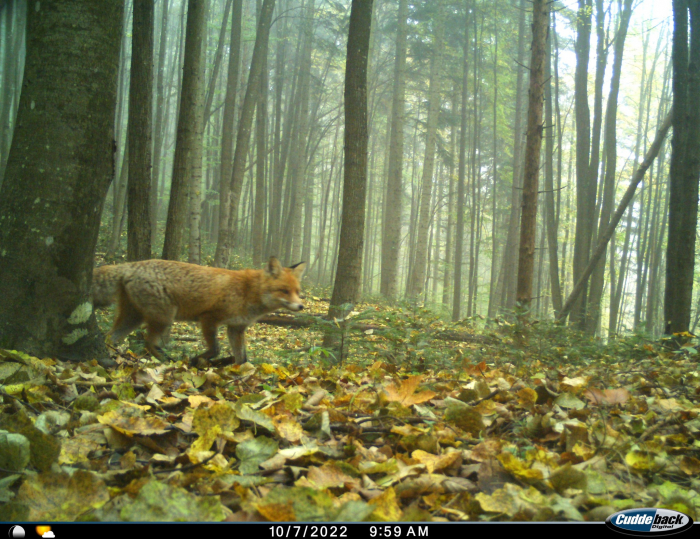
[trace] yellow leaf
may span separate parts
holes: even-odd
[[[497,456],[497,458],[501,463],[505,470],[509,472],[517,478],[527,482],[531,482],[543,479],[542,471],[538,469],[529,468],[527,464],[519,459],[509,452],[505,451]]]

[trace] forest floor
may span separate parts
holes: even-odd
[[[638,336],[603,343],[550,324],[517,325],[501,320],[477,331],[467,323],[452,325],[427,309],[363,303],[344,321],[315,323],[311,328],[257,324],[248,330],[249,364],[190,368],[188,358],[204,350],[200,330],[193,324],[175,323],[167,351],[174,361],[161,363],[144,354],[139,331],[113,350],[118,367],[108,372],[94,362],[75,364],[0,350],[1,409],[0,418],[0,503],[0,520],[381,521],[603,520],[616,511],[637,507],[663,507],[683,512],[697,520],[700,508],[700,372],[694,338],[678,350]],[[345,358],[321,346],[323,331],[332,331],[348,345]],[[329,304],[311,293],[304,301],[310,314],[324,314]],[[112,310],[99,314],[99,323],[106,332],[111,322]],[[475,335],[457,342],[444,335]],[[220,331],[223,354],[231,353]]]

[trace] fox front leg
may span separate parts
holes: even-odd
[[[236,363],[240,365],[247,361],[247,357],[245,339],[245,334],[246,326],[229,326],[227,332],[230,344]]]

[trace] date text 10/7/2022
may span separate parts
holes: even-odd
[[[325,539],[348,538],[355,535],[358,526],[363,528],[363,537],[368,532],[369,537],[382,539],[406,537],[428,537],[428,525],[409,525],[405,524],[397,525],[376,525],[360,524],[340,525],[280,524],[268,527],[272,538],[279,539],[294,539],[298,538]]]

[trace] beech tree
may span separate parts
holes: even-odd
[[[533,23],[532,54],[530,66],[530,76],[527,136],[525,151],[522,212],[516,299],[523,316],[527,313],[532,300],[532,290],[535,243],[539,165],[543,133],[543,114],[544,78],[546,57],[546,43],[549,18],[549,4],[547,0],[533,0]]]
[[[673,0],[674,23],[672,56],[673,72],[673,133],[671,144],[670,183],[666,277],[664,312],[665,320],[665,334],[688,331],[690,324],[693,285],[698,202],[698,182],[700,178],[700,106],[700,78],[698,70],[700,63],[700,0]]]
[[[106,349],[95,322],[89,292],[102,207],[113,174],[114,162],[114,121],[123,3],[92,0],[76,0],[69,2],[39,2],[27,11],[26,64],[17,121],[21,128],[15,131],[0,195],[0,334],[0,348],[21,350],[39,357],[48,356],[77,360],[106,357]]]
[[[353,304],[358,301],[361,281],[362,259],[365,219],[365,203],[367,180],[367,149],[368,145],[367,110],[367,69],[372,17],[373,0],[352,0],[347,48],[344,109],[345,115],[345,154],[343,186],[343,209],[340,230],[337,271],[328,314],[331,317],[343,316],[342,305]]]

